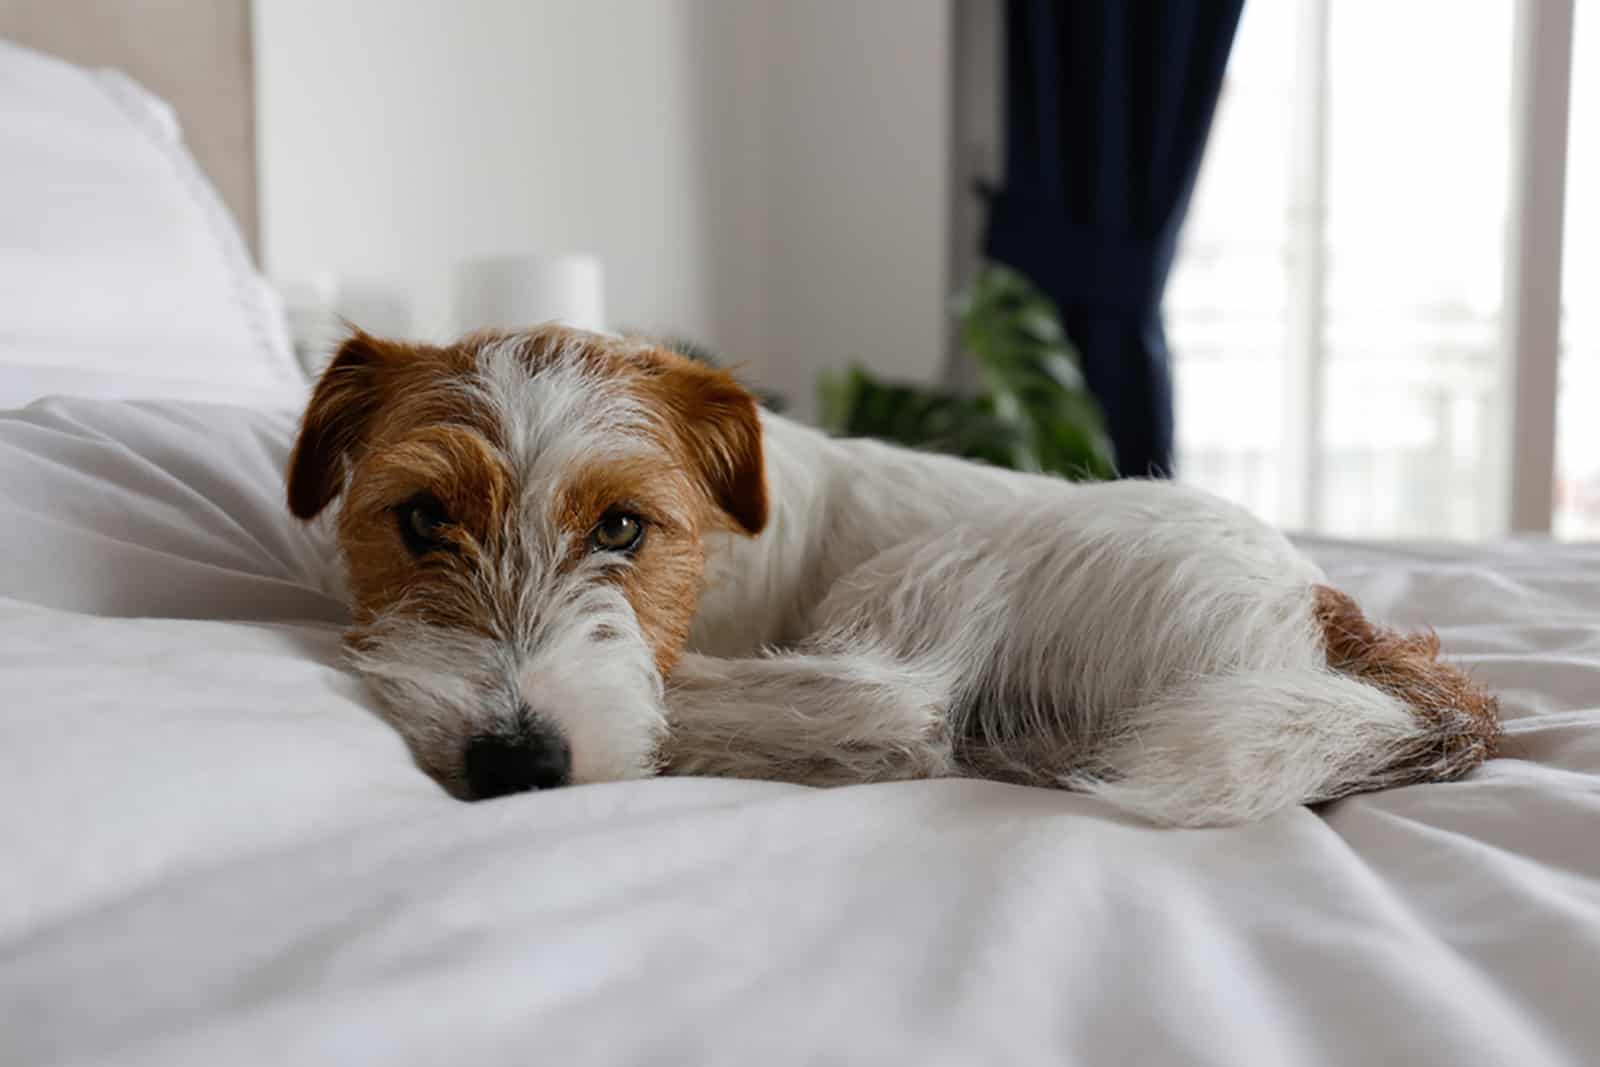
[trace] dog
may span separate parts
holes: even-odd
[[[480,332],[451,345],[406,344],[352,331],[315,387],[290,456],[286,492],[292,514],[308,522],[333,505],[353,621],[344,642],[422,769],[463,800],[662,773],[767,778],[818,785],[963,775],[1083,791],[1160,825],[1228,825],[1369,790],[1463,777],[1493,753],[1500,734],[1495,699],[1438,656],[1438,640],[1377,627],[1284,537],[1237,507],[1193,488],[1146,479],[1084,485],[866,441],[836,439],[763,410],[731,375],[642,341],[548,325],[523,332]]]

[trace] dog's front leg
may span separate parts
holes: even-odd
[[[792,652],[736,660],[686,654],[672,675],[667,688],[669,731],[661,753],[664,773],[776,779],[818,785],[942,776],[954,772],[950,725],[951,687],[937,670],[891,656],[872,653]]]

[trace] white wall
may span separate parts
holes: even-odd
[[[383,282],[405,297],[413,332],[440,337],[454,328],[449,302],[450,268],[462,257],[524,251],[597,253],[606,264],[611,325],[679,333],[708,343],[808,410],[818,369],[860,359],[888,374],[932,380],[943,370],[948,235],[950,4],[947,0],[589,0],[580,3],[493,0],[259,0],[255,3],[264,260],[273,276],[288,280],[325,270],[360,283]]]
[[[947,323],[947,242],[950,177],[950,108],[951,4],[931,0],[776,0],[772,6],[768,117],[768,374],[776,387],[809,397],[818,365],[841,366],[855,360],[889,376],[932,381],[942,376]]]

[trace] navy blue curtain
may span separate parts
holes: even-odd
[[[1068,334],[1083,356],[1086,381],[1104,408],[1122,475],[1169,475],[1173,469],[1173,411],[1169,353],[1159,305],[1244,0],[1007,0],[1007,145],[1005,185],[991,197],[985,248],[988,257],[1019,269],[1060,305]]]

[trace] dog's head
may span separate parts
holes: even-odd
[[[338,500],[337,529],[355,620],[346,640],[356,668],[370,680],[422,768],[461,798],[650,774],[663,727],[662,684],[686,642],[700,589],[706,536],[717,529],[757,534],[768,516],[756,402],[730,376],[660,348],[548,325],[523,333],[481,333],[445,347],[388,342],[357,332],[343,343],[314,391],[288,466],[288,502],[293,514],[308,521]]]

